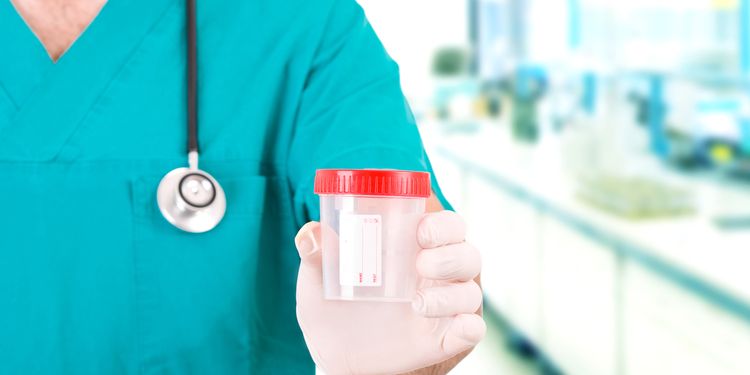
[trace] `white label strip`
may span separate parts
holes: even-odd
[[[382,281],[382,250],[381,237],[382,219],[380,215],[361,215],[346,213],[341,213],[339,220],[339,280],[341,286],[380,286]]]

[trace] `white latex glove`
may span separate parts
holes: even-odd
[[[424,280],[413,303],[331,301],[323,299],[321,256],[321,225],[316,222],[307,223],[299,232],[295,240],[301,259],[297,287],[297,317],[308,347],[316,365],[330,375],[359,374],[397,374],[427,367],[447,360],[473,347],[483,338],[486,328],[483,319],[477,314],[482,302],[481,288],[474,281],[481,269],[480,254],[474,247],[464,242],[465,226],[459,215],[449,210],[425,215],[419,225],[416,235],[422,249],[417,257],[416,270]]]

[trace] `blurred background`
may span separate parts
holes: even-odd
[[[483,252],[488,337],[454,373],[461,374],[750,374],[750,57],[750,0],[359,0],[389,52],[401,67],[403,88],[413,108],[444,193],[469,224],[469,237]]]

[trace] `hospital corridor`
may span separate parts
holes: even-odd
[[[360,0],[389,53],[401,66],[402,82],[443,192],[467,221],[467,238],[481,250],[487,336],[469,357],[453,371],[457,374],[685,375],[750,374],[750,229],[750,2],[744,0],[634,1],[592,0],[520,0],[412,1]]]

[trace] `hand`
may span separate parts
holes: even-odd
[[[316,364],[329,375],[360,374],[396,374],[424,368],[447,360],[475,346],[483,337],[486,329],[484,321],[477,313],[482,303],[481,289],[474,280],[481,270],[480,253],[472,246],[464,242],[465,226],[459,215],[449,210],[425,215],[419,225],[416,235],[422,249],[417,256],[416,271],[423,280],[413,303],[331,301],[323,299],[321,259],[321,225],[316,222],[307,223],[299,232],[295,240],[301,259],[297,287],[297,317],[308,347]]]

